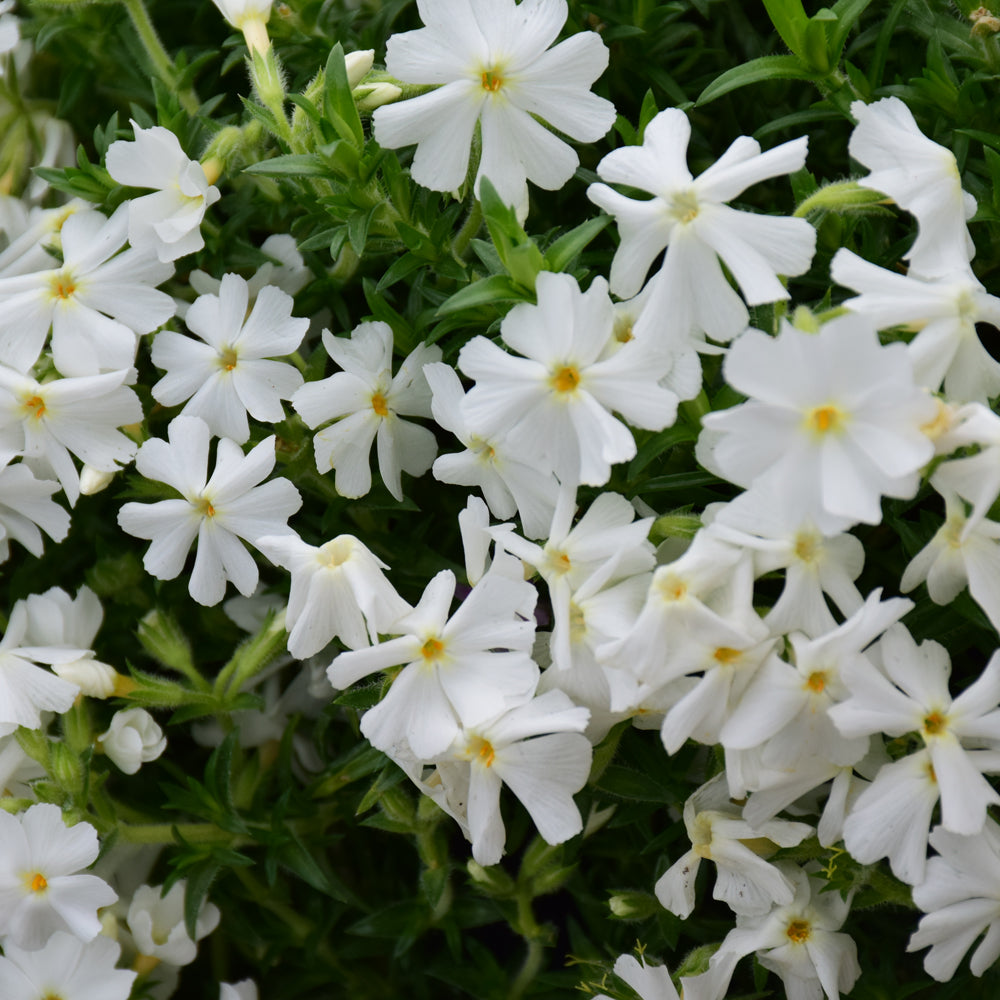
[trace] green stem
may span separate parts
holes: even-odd
[[[121,0],[131,19],[142,44],[158,76],[172,89],[176,89],[181,104],[189,114],[196,114],[200,103],[193,91],[189,88],[182,90],[177,87],[176,70],[175,66],[162,44],[142,0]]]
[[[210,823],[164,824],[131,824],[119,823],[118,830],[122,838],[127,842],[139,844],[171,844],[176,842],[175,832],[187,842],[200,844],[222,844],[232,847],[251,842],[249,838],[230,833]]]
[[[508,1000],[519,1000],[540,971],[543,963],[544,955],[544,930],[538,925],[533,912],[531,895],[521,887],[517,897],[517,930],[525,940],[527,947],[525,958],[508,992]]]
[[[472,239],[480,230],[483,219],[483,213],[481,204],[478,200],[474,200],[473,205],[466,220],[453,241],[452,251],[456,259],[463,260],[467,253],[469,245]]]

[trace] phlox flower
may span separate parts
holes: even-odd
[[[481,578],[453,615],[448,616],[457,583],[453,573],[444,569],[431,580],[417,606],[392,626],[398,637],[368,648],[341,653],[328,668],[329,681],[337,688],[345,688],[361,678],[399,664],[405,664],[380,703],[363,715],[361,729],[371,744],[385,753],[406,744],[418,760],[427,760],[448,750],[462,727],[477,728],[532,695],[538,681],[538,668],[530,656],[534,635],[534,621],[520,616],[530,591],[529,607],[533,609],[535,596],[529,584],[492,572]]]
[[[0,363],[26,373],[38,359],[51,327],[53,364],[65,376],[83,376],[132,367],[139,335],[149,333],[175,314],[172,297],[154,287],[172,275],[174,268],[137,248],[119,252],[127,239],[127,219],[122,208],[109,219],[97,211],[79,211],[70,215],[61,227],[62,265],[0,279]]]
[[[929,595],[936,604],[948,606],[967,585],[972,597],[986,614],[994,628],[1000,630],[1000,523],[968,514],[962,501],[956,493],[943,488],[947,479],[946,466],[958,463],[945,463],[938,472],[945,472],[944,481],[936,475],[933,484],[943,491],[946,508],[945,521],[924,548],[916,554],[907,566],[900,581],[900,590],[906,594],[925,581]]]
[[[906,257],[910,263],[911,275],[932,278],[967,272],[975,248],[964,223],[976,212],[976,200],[963,190],[957,162],[952,152],[923,135],[906,105],[898,97],[888,97],[867,105],[860,101],[852,102],[851,112],[857,122],[848,146],[851,156],[872,171],[858,182],[864,187],[884,192],[902,208],[914,215],[918,222],[918,235]]]
[[[441,482],[480,488],[495,518],[506,520],[519,513],[527,537],[543,537],[551,521],[558,489],[557,478],[524,460],[516,449],[510,447],[503,434],[490,438],[481,437],[467,422],[464,410],[465,391],[457,374],[449,365],[438,362],[425,365],[423,372],[433,394],[432,411],[435,421],[458,438],[467,449],[464,453],[440,455],[435,461],[431,472]]]
[[[587,724],[588,710],[574,705],[564,693],[552,690],[513,707],[488,723],[460,730],[444,761],[453,760],[466,764],[460,776],[453,772],[443,772],[452,783],[467,781],[467,823],[474,861],[485,866],[498,863],[503,853],[505,830],[500,810],[500,786],[505,783],[526,808],[544,841],[551,844],[562,843],[583,829],[582,817],[571,796],[585,785],[590,770],[592,753],[590,742],[580,733]]]
[[[796,518],[811,518],[820,532],[831,535],[858,521],[874,525],[881,521],[881,495],[906,498],[917,492],[919,469],[933,457],[934,447],[921,428],[933,420],[937,409],[930,395],[914,383],[911,364],[904,344],[881,345],[873,328],[861,316],[848,315],[826,323],[818,333],[806,333],[786,323],[777,338],[750,329],[735,342],[724,362],[725,381],[751,398],[745,403],[703,416],[697,455],[701,463],[724,478],[752,490],[759,487],[768,495],[783,494]]]
[[[743,956],[755,951],[759,962],[782,979],[788,1000],[837,1000],[852,989],[861,973],[855,942],[848,934],[839,932],[849,912],[850,902],[835,891],[823,891],[828,883],[787,862],[779,862],[775,865],[794,888],[794,899],[774,907],[768,913],[737,917],[737,926],[727,936],[710,962],[708,971],[700,976],[681,978],[684,1000],[721,1000],[726,995],[736,965]]]
[[[226,983],[220,983],[220,991],[219,1000],[258,1000],[259,995],[256,984],[253,980],[247,979],[234,984]]]
[[[257,564],[239,539],[254,543],[259,536],[289,534],[286,521],[301,505],[301,497],[289,480],[278,478],[262,484],[275,465],[274,435],[257,444],[247,456],[235,442],[225,438],[219,440],[215,467],[210,478],[207,473],[210,432],[205,422],[195,417],[177,416],[168,427],[168,441],[149,439],[139,450],[135,465],[142,476],[172,485],[183,497],[150,504],[126,503],[119,512],[118,523],[128,533],[153,541],[142,560],[147,572],[159,579],[170,580],[179,576],[192,543],[197,536],[198,546],[188,588],[192,598],[204,605],[214,605],[223,598],[227,579],[246,597],[253,593],[259,578]]]
[[[36,664],[69,665],[93,655],[91,650],[60,645],[58,633],[52,636],[53,645],[29,645],[29,607],[25,601],[17,601],[11,611],[8,626],[0,640],[0,735],[6,735],[20,726],[38,730],[42,725],[41,715],[42,711],[67,712],[80,690],[76,684],[42,668]]]
[[[976,332],[976,322],[1000,324],[1000,299],[988,294],[968,268],[933,280],[898,274],[865,261],[846,249],[840,249],[831,263],[831,275],[835,281],[860,293],[842,304],[844,308],[865,315],[879,330],[894,326],[908,326],[919,331],[908,345],[916,382],[934,391],[943,386],[948,399],[955,402],[986,401],[1000,393],[1000,364],[990,356]]]
[[[861,652],[913,607],[911,601],[899,598],[881,601],[881,591],[877,589],[847,621],[815,639],[796,632],[789,636],[793,652],[791,664],[776,657],[768,659],[750,681],[720,732],[720,741],[730,749],[747,749],[764,744],[763,763],[773,768],[792,767],[804,757],[813,755],[839,766],[850,765],[861,759],[868,750],[868,736],[843,737],[829,717],[829,709],[849,696],[843,677],[847,665],[861,659],[862,665],[874,670]]]
[[[845,823],[845,844],[852,857],[865,864],[887,855],[896,876],[915,885],[922,881],[931,811],[940,796],[942,825],[951,832],[968,835],[981,831],[989,804],[1000,804],[1000,797],[983,776],[978,755],[966,746],[995,745],[1000,738],[1000,653],[994,654],[978,679],[953,700],[947,686],[951,666],[945,648],[928,639],[918,646],[903,625],[895,625],[884,634],[880,649],[884,674],[860,657],[844,665],[841,674],[851,696],[828,711],[841,733],[849,738],[881,732],[893,737],[916,731],[923,740],[924,749],[884,766],[860,797]]]
[[[108,172],[118,183],[132,187],[156,189],[154,193],[133,199],[127,203],[129,241],[132,246],[155,253],[160,261],[167,262],[201,249],[205,245],[199,229],[206,210],[221,197],[219,190],[210,184],[200,163],[189,159],[182,149],[176,135],[164,127],[156,126],[144,129],[132,120],[135,141],[117,140],[108,148],[105,161]]]
[[[117,428],[142,420],[142,408],[137,395],[123,383],[129,373],[124,370],[96,375],[57,379],[43,383],[0,364],[0,452],[20,452],[35,475],[55,474],[72,506],[79,496],[79,479],[71,453],[99,471],[114,472],[134,458],[137,446]]]
[[[213,904],[203,900],[196,917],[196,932],[193,940],[189,935],[186,926],[184,908],[186,881],[182,879],[174,883],[166,894],[162,893],[162,886],[141,885],[135,892],[129,907],[126,921],[140,954],[158,959],[168,965],[183,966],[194,962],[197,952],[197,942],[215,930],[220,920],[220,910]]]
[[[55,541],[62,541],[68,533],[70,524],[69,514],[50,498],[60,488],[58,483],[49,480],[37,479],[29,467],[22,463],[4,465],[0,470],[0,563],[9,557],[11,539],[17,541],[35,556],[41,556],[44,549],[42,529]]]
[[[112,719],[108,730],[97,737],[99,747],[124,774],[136,774],[142,764],[157,759],[165,750],[167,742],[162,730],[149,713],[142,708],[132,708],[116,712]]]
[[[724,774],[720,774],[693,793],[684,804],[683,819],[692,848],[680,857],[657,881],[654,892],[664,907],[683,919],[690,915],[695,905],[695,881],[702,859],[715,862],[717,872],[713,897],[724,902],[737,914],[765,914],[774,903],[792,903],[795,888],[784,871],[765,860],[754,850],[760,837],[772,841],[776,846],[790,847],[798,844],[813,832],[809,825],[782,820],[770,820],[754,828],[740,816],[738,807],[732,806]]]
[[[340,495],[357,499],[371,490],[369,458],[372,442],[376,443],[380,474],[387,489],[398,500],[402,500],[401,472],[419,476],[429,470],[436,453],[437,444],[432,431],[405,420],[401,416],[431,417],[431,394],[421,370],[425,364],[441,360],[441,350],[435,345],[419,345],[404,361],[396,375],[392,375],[393,336],[391,328],[383,321],[359,324],[348,339],[334,337],[324,329],[323,342],[330,357],[344,370],[328,378],[304,384],[295,394],[291,404],[311,429],[334,421],[317,432],[313,440],[318,471],[335,470],[335,486]]]
[[[550,48],[568,17],[566,0],[418,0],[417,8],[425,27],[389,37],[385,64],[389,73],[408,84],[437,85],[432,91],[403,102],[378,108],[373,117],[376,141],[391,149],[417,143],[411,171],[415,181],[433,190],[452,191],[460,188],[466,177],[476,125],[481,125],[482,151],[474,188],[478,197],[481,178],[488,177],[506,203],[515,207],[522,222],[528,211],[528,180],[549,191],[562,187],[574,173],[579,161],[572,148],[543,126],[542,122],[578,141],[595,142],[607,133],[615,118],[614,105],[588,91],[608,64],[608,50],[596,32],[581,32]]]
[[[122,950],[118,943],[105,936],[99,936],[86,943],[62,931],[56,931],[39,950],[25,950],[8,941],[4,947],[4,956],[0,958],[0,994],[7,1000],[47,1000],[52,997],[61,1000],[127,1000],[137,975],[135,971],[116,968]]]
[[[102,928],[96,910],[117,901],[117,894],[98,876],[79,873],[96,861],[99,850],[96,829],[85,821],[68,828],[57,805],[45,803],[33,805],[17,816],[0,811],[0,841],[5,846],[0,855],[0,935],[19,948],[34,950],[41,948],[56,931],[67,931],[82,941],[94,940]]]
[[[906,947],[909,952],[931,947],[923,962],[926,972],[940,982],[950,981],[967,951],[985,930],[986,934],[973,953],[969,965],[972,975],[980,976],[1000,958],[1000,827],[988,817],[982,831],[972,836],[962,836],[938,827],[930,834],[930,843],[939,854],[928,861],[925,879],[913,889],[914,903],[926,913]]]
[[[666,966],[655,966],[647,964],[644,957],[637,959],[633,956],[625,954],[618,957],[614,963],[613,972],[637,993],[641,1000],[680,1000]],[[594,1000],[610,1000],[605,994],[598,994]]]
[[[151,388],[155,400],[169,407],[187,401],[181,413],[205,420],[213,434],[244,444],[250,436],[247,414],[264,423],[278,423],[285,417],[280,400],[291,398],[304,382],[294,365],[267,359],[294,353],[308,328],[308,319],[291,317],[293,299],[280,289],[268,286],[260,290],[248,316],[249,290],[247,281],[234,273],[224,275],[218,294],[202,294],[186,312],[185,323],[198,340],[167,330],[157,335],[152,347],[152,361],[167,373]]]
[[[715,164],[694,179],[685,164],[691,126],[686,115],[679,109],[666,109],[647,125],[642,146],[624,146],[606,155],[597,168],[603,181],[649,192],[649,200],[630,199],[603,183],[588,187],[588,198],[616,218],[621,240],[611,265],[610,283],[613,293],[625,298],[637,294],[654,259],[666,248],[662,266],[650,280],[653,286],[639,323],[669,314],[675,337],[683,343],[690,333],[703,332],[716,340],[728,341],[747,326],[748,312],[722,271],[721,258],[751,306],[789,298],[777,275],[796,276],[809,269],[815,245],[816,232],[806,220],[762,215],[732,209],[726,203],[754,183],[803,168],[808,142],[804,136],[763,153],[755,140],[741,135]]]
[[[562,486],[545,545],[540,545],[526,540],[503,527],[492,529],[498,545],[536,569],[547,585],[554,618],[552,642],[553,661],[558,669],[570,669],[570,637],[579,609],[574,607],[574,592],[599,573],[602,586],[650,571],[655,561],[653,546],[647,538],[652,522],[651,518],[635,519],[635,508],[620,494],[603,493],[598,496],[577,523],[573,525],[576,490]]]
[[[28,645],[62,647],[74,650],[74,658],[53,663],[53,671],[60,677],[78,686],[83,694],[104,699],[114,692],[119,675],[112,667],[97,660],[92,648],[94,640],[103,620],[103,610],[97,597],[89,587],[82,586],[74,599],[62,588],[54,587],[41,594],[30,595],[23,601],[27,614],[27,629],[24,642]]]
[[[603,278],[597,277],[585,293],[570,274],[542,271],[536,280],[537,304],[520,303],[509,312],[501,324],[502,341],[523,357],[512,356],[481,335],[468,342],[459,353],[459,369],[477,382],[464,399],[464,411],[469,424],[488,437],[505,432],[508,446],[546,472],[553,471],[564,482],[601,486],[610,479],[611,465],[632,459],[637,449],[629,427],[611,415],[614,410],[636,427],[657,431],[674,423],[678,396],[657,384],[672,363],[671,357],[644,341],[632,340],[608,358],[600,359],[614,325],[614,310]]]
[[[769,493],[760,486],[714,511],[709,531],[732,545],[738,545],[752,552],[756,578],[782,568],[785,572],[784,588],[763,621],[775,636],[798,630],[819,637],[837,625],[826,601],[828,595],[843,614],[851,615],[864,601],[855,584],[864,564],[864,550],[860,540],[847,533],[823,535],[809,517],[796,516],[785,501],[785,493]]]
[[[300,660],[320,652],[333,638],[339,638],[349,649],[358,649],[376,641],[379,633],[387,633],[398,618],[412,609],[396,592],[381,571],[389,568],[353,535],[342,534],[318,547],[307,544],[293,534],[258,538],[255,546],[291,573],[291,587],[286,615],[289,652]]]

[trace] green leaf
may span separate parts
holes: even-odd
[[[827,46],[828,42],[826,22],[815,18],[809,20],[803,33],[803,50],[800,54],[811,69],[824,76],[832,70]]]
[[[258,175],[278,177],[328,177],[330,172],[328,167],[322,158],[315,154],[288,154],[257,162],[244,168],[243,172]]]
[[[564,270],[579,254],[611,221],[611,216],[602,214],[581,224],[563,235],[548,248],[544,256],[548,270],[559,272]]]
[[[456,293],[440,306],[436,313],[439,317],[467,309],[471,309],[507,301],[531,301],[533,297],[529,291],[516,283],[506,275],[495,275],[477,281]]]
[[[347,220],[348,238],[351,246],[359,257],[364,256],[365,249],[367,242],[369,227],[379,207],[377,205],[366,211],[360,210],[351,215]]]
[[[796,55],[776,55],[757,58],[723,73],[704,89],[696,101],[696,105],[704,105],[732,91],[742,87],[771,80],[783,79],[790,80],[794,79],[813,82],[823,77],[807,67]]]
[[[341,137],[352,142],[359,151],[364,147],[364,134],[362,125],[353,96],[347,74],[342,46],[339,42],[332,48],[325,67],[324,112],[326,118]]]
[[[413,272],[427,265],[427,260],[412,253],[407,253],[392,263],[379,280],[376,286],[376,291],[380,292],[409,276]]]
[[[785,44],[791,52],[802,55],[803,43],[803,35],[809,20],[802,5],[801,0],[762,0],[772,23]]]
[[[829,48],[832,63],[836,65],[840,60],[850,30],[855,26],[861,15],[873,0],[837,0],[832,11],[836,17],[836,23],[830,31]]]
[[[221,868],[219,864],[213,861],[207,861],[190,869],[185,873],[186,881],[184,900],[184,912],[185,928],[192,941],[197,940],[197,923],[202,906],[207,899],[208,891]]]

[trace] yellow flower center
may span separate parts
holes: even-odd
[[[482,739],[475,756],[487,767],[491,767],[495,759],[495,751],[492,745],[488,740]]]
[[[321,546],[318,553],[318,557],[321,564],[330,568],[335,568],[345,563],[350,559],[352,552],[351,544],[343,538],[336,538]]]
[[[822,693],[826,687],[827,679],[825,671],[814,671],[808,678],[805,687],[815,693]]]
[[[697,217],[700,209],[696,194],[693,189],[675,194],[671,200],[669,211],[675,220],[683,224],[689,223]]]
[[[390,414],[385,396],[379,392],[375,392],[371,398],[371,404],[374,411],[377,415],[384,418]]]
[[[616,340],[621,343],[626,343],[634,339],[632,317],[623,317],[619,319],[616,319],[614,327],[614,336]]]
[[[721,665],[727,666],[735,664],[741,657],[743,651],[728,647],[719,647],[714,651],[713,658]]]
[[[227,347],[221,352],[218,363],[221,368],[228,372],[232,371],[237,367],[238,361],[238,356],[236,351],[232,347]]]
[[[832,404],[812,408],[806,415],[805,424],[807,429],[815,435],[820,436],[841,431],[845,422],[845,415],[840,408]]]
[[[216,510],[209,499],[205,497],[201,497],[195,504],[197,510],[205,517],[214,517],[216,513]]]
[[[817,558],[822,547],[821,537],[815,532],[802,531],[795,536],[794,553],[799,560],[806,563],[813,563]]]
[[[811,926],[808,921],[799,919],[791,921],[787,927],[786,932],[787,936],[793,943],[800,944],[808,940],[811,934]]]
[[[679,601],[684,599],[687,593],[687,584],[681,579],[672,575],[667,575],[660,581],[658,585],[661,594],[667,601]]]
[[[482,88],[489,93],[495,93],[500,90],[504,83],[504,80],[498,68],[493,67],[483,71],[481,78]]]
[[[26,883],[31,892],[37,893],[45,890],[48,885],[47,881],[41,873],[36,872],[29,878],[26,877]]]
[[[936,736],[944,732],[947,727],[947,717],[942,715],[940,712],[934,711],[924,718],[923,723],[923,734],[926,736]]]
[[[420,652],[422,657],[428,662],[433,662],[442,658],[445,646],[441,640],[432,637],[426,640],[422,646]]]
[[[46,414],[46,407],[44,399],[40,396],[34,395],[22,403],[22,407],[26,412],[26,416],[32,417],[36,420],[40,420]]]
[[[550,380],[550,383],[557,392],[565,394],[574,392],[577,388],[580,382],[580,375],[577,369],[572,366],[564,366],[555,373]]]
[[[76,286],[72,275],[63,271],[57,271],[52,277],[50,281],[50,287],[52,296],[59,299],[66,300],[73,296],[76,290]]]

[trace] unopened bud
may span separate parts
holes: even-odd
[[[356,88],[353,93],[359,112],[370,112],[381,106],[398,100],[402,94],[402,90],[398,86],[385,82],[379,82],[370,85],[366,85]]]
[[[88,465],[84,465],[80,475],[80,494],[87,496],[97,494],[105,489],[113,480],[115,473],[96,469]]]
[[[614,895],[609,899],[609,907],[614,917],[623,920],[645,920],[661,912],[662,908],[654,895],[635,891],[633,892],[625,892]]]
[[[374,49],[354,51],[345,55],[345,66],[349,85],[352,89],[356,87],[372,69],[374,61]]]
[[[109,665],[90,657],[84,657],[70,662],[52,665],[53,672],[61,678],[77,686],[82,694],[92,698],[104,699],[116,693],[117,681],[121,676]]]

